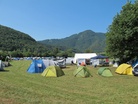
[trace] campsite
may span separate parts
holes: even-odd
[[[137,104],[138,100],[138,45],[138,0],[111,0],[107,2],[100,0],[77,0],[54,0],[19,0],[2,0],[0,8],[1,12],[0,37],[0,104]]]
[[[113,75],[113,76],[109,77],[105,77],[98,74],[98,69],[101,67],[96,67],[96,68],[90,65],[86,66],[89,71],[92,75],[92,77],[83,78],[79,77],[74,77],[73,73],[74,71],[77,67],[76,65],[68,65],[64,68],[62,69],[65,74],[65,75],[58,77],[44,77],[39,73],[28,73],[27,70],[30,65],[32,61],[30,60],[14,60],[10,62],[11,66],[7,67],[4,68],[4,71],[0,71],[0,102],[2,102],[2,104],[131,104],[136,104],[138,95],[138,91],[137,89],[138,87],[137,82],[138,78],[136,76],[128,75],[120,75],[116,73],[115,74],[116,67],[109,66],[108,68],[110,69]]]

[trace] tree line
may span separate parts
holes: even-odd
[[[0,25],[0,55],[1,56],[4,58],[8,55],[8,56],[17,57],[32,57],[30,56],[34,57],[38,56],[38,57],[55,56],[53,57],[60,56],[71,56],[75,55],[72,53],[76,50],[72,49],[68,49],[64,47],[58,46],[57,48],[56,46],[44,45],[40,43],[39,43],[34,39],[27,34],[21,32],[5,26]]]

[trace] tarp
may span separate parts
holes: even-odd
[[[79,66],[78,68],[74,70],[73,75],[76,77],[92,77],[92,76],[88,69],[84,66]]]
[[[102,76],[108,77],[113,76],[110,69],[105,67],[102,67],[98,69],[98,74]]]
[[[126,63],[122,64],[117,68],[115,72],[119,74],[126,75],[133,75],[132,70],[132,66],[128,64],[124,64]]]
[[[93,59],[104,59],[108,58],[108,56],[98,55],[90,58]]]
[[[46,67],[41,59],[39,60],[33,60],[31,64],[27,70],[27,72],[32,73],[42,73]]]
[[[62,69],[58,66],[49,66],[43,71],[42,76],[49,77],[57,77],[65,75]]]

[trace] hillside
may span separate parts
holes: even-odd
[[[92,50],[94,52],[103,52],[105,47],[105,34],[103,33],[97,33],[90,30],[86,30],[86,31],[81,32],[77,34],[72,35],[69,37],[68,37],[61,39],[49,39],[41,41],[37,41],[43,44],[51,45],[56,46],[64,46],[68,48],[73,48],[79,50],[83,52],[88,49]]]
[[[35,53],[46,51],[47,48],[51,46],[49,46],[43,45],[39,43],[34,39],[27,34],[24,33],[13,29],[5,26],[0,25],[0,50],[3,51],[18,51],[16,50],[23,52],[23,51],[30,52],[37,52]]]

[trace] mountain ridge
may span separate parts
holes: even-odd
[[[15,50],[17,54],[19,54],[25,52],[31,54],[35,53],[35,54],[43,52],[45,52],[45,51],[50,49],[52,47],[48,45],[44,45],[39,43],[29,35],[27,34],[14,29],[6,26],[0,25],[0,52],[3,51],[11,52],[15,52]]]
[[[64,38],[58,39],[46,39],[41,41],[37,41],[31,37],[31,36],[27,34],[11,28],[9,27],[0,25],[0,50],[9,51],[14,51],[18,50],[22,52],[24,51],[28,52],[39,53],[43,52],[44,53],[49,52],[51,53],[52,51],[57,49],[65,52],[66,51],[70,49],[73,51],[71,52],[86,52],[86,50],[89,50],[89,52],[103,52],[105,47],[105,33],[98,32],[98,33],[91,30],[86,30],[79,33],[74,34]]]
[[[82,52],[84,52],[86,50],[91,50],[95,52],[103,52],[105,47],[105,33],[99,32],[95,32],[91,30],[86,30],[84,31],[83,31],[77,34],[74,34],[70,36],[60,39],[46,39],[41,41],[37,41],[40,43],[54,46],[64,46],[64,47],[76,49]]]

